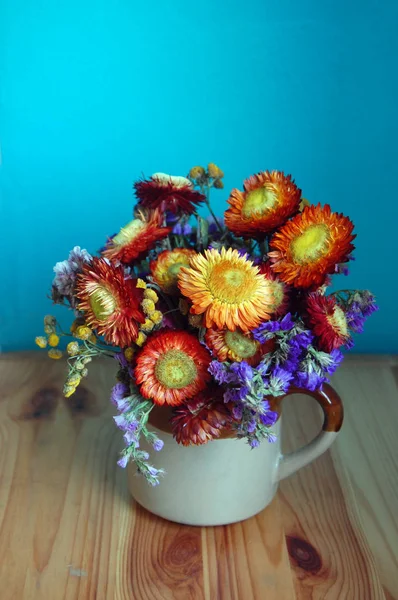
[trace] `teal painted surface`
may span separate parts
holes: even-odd
[[[0,0],[0,52],[1,230],[2,284],[0,337],[3,350],[32,348],[32,338],[41,332],[42,315],[53,310],[46,297],[55,261],[64,259],[71,247],[78,244],[92,251],[130,218],[132,206],[131,183],[138,176],[160,170],[184,175],[193,164],[215,161],[224,169],[226,189],[240,185],[244,177],[268,167],[291,172],[311,202],[330,202],[335,210],[351,215],[358,234],[356,258],[349,281],[350,287],[369,287],[377,294],[381,309],[370,321],[356,348],[362,351],[388,352],[397,350],[398,324],[395,315],[397,275],[391,237],[396,235],[397,106],[397,2],[287,1],[271,2],[257,0],[193,3],[177,0],[169,2],[94,1]],[[219,211],[228,193],[217,193]]]

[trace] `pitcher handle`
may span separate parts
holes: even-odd
[[[331,385],[324,383],[322,389],[317,391],[311,391],[299,388],[291,388],[286,396],[297,393],[308,395],[314,398],[322,408],[324,417],[322,429],[318,435],[309,443],[303,447],[293,452],[286,455],[282,455],[278,466],[277,479],[282,480],[308,464],[325,452],[332,444],[335,440],[343,422],[344,413],[341,398]]]

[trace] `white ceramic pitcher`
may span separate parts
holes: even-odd
[[[132,496],[140,504],[153,513],[169,520],[184,524],[203,526],[223,525],[247,519],[264,509],[271,501],[276,493],[278,482],[312,461],[328,449],[335,439],[343,421],[343,410],[341,399],[332,387],[325,384],[322,391],[314,392],[293,388],[287,394],[300,393],[313,396],[323,408],[324,422],[322,430],[312,442],[291,454],[282,455],[280,445],[281,415],[273,428],[278,439],[276,443],[264,442],[252,450],[246,441],[232,438],[214,440],[204,445],[186,447],[179,445],[164,427],[151,427],[164,442],[164,447],[160,453],[152,453],[151,460],[155,467],[166,469],[166,474],[157,487],[151,487],[142,476],[136,475],[134,465],[129,466],[129,485]]]

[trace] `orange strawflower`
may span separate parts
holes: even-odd
[[[285,176],[283,172],[275,171],[266,171],[249,177],[244,183],[244,191],[233,189],[228,201],[230,208],[225,211],[225,226],[235,234],[247,238],[260,238],[279,227],[290,217],[300,209],[301,191],[292,180],[290,175]]]
[[[78,303],[77,308],[84,313],[87,324],[92,328],[97,330],[99,335],[103,335],[108,343],[118,346],[125,347],[131,345],[137,338],[140,324],[146,321],[140,305],[143,297],[143,290],[136,287],[136,279],[125,279],[123,267],[110,264],[104,259],[95,257],[91,262],[83,266],[83,272],[78,275],[77,290]]]
[[[136,359],[136,365],[134,373],[136,382],[140,387],[140,392],[145,398],[152,399],[155,404],[161,405],[165,404],[176,406],[183,403],[186,399],[191,398],[205,388],[211,377],[208,368],[211,358],[206,348],[202,346],[196,336],[181,330],[160,330],[149,337]]]
[[[226,361],[237,362],[245,361],[252,366],[256,366],[260,361],[263,355],[273,350],[276,342],[272,339],[263,344],[253,339],[252,335],[236,330],[232,332],[226,329],[220,330],[211,328],[207,330],[205,337],[205,341],[215,358],[222,362]]]
[[[204,315],[204,325],[208,328],[214,325],[220,329],[226,327],[234,332],[238,327],[245,332],[257,327],[260,323],[270,318],[270,310],[273,300],[270,283],[264,276],[259,273],[259,268],[244,256],[240,256],[238,250],[221,248],[221,252],[214,249],[204,251],[204,255],[198,254],[191,258],[189,268],[182,267],[178,275],[179,287],[183,295],[189,298],[192,302],[191,313]]]
[[[305,207],[301,213],[297,215],[274,234],[270,242],[271,251],[269,255],[273,263],[272,267],[281,280],[296,287],[315,288],[323,284],[327,275],[334,272],[336,264],[346,262],[354,247],[351,242],[356,236],[352,234],[354,225],[349,218],[339,213],[332,213],[329,204],[323,207],[319,204]]]
[[[119,233],[109,240],[105,249],[102,254],[108,259],[113,261],[117,260],[124,264],[128,264],[134,261],[140,260],[149,250],[153,248],[158,241],[165,238],[170,233],[171,228],[162,226],[163,217],[159,210],[147,212],[138,211],[138,217],[129,222],[126,226],[121,229]]]
[[[176,248],[173,250],[165,250],[159,254],[156,260],[151,261],[150,268],[155,283],[165,292],[169,294],[173,294],[178,293],[178,275],[179,271],[182,266],[189,266],[189,259],[196,255],[194,250],[182,248]]]

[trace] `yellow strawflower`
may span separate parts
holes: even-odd
[[[136,286],[137,288],[146,289],[147,285],[145,281],[139,278],[137,280]]]
[[[67,352],[70,356],[74,356],[78,354],[80,350],[80,347],[77,341],[71,341],[67,346]]]
[[[65,385],[63,389],[64,396],[65,398],[69,398],[76,390],[76,387],[74,386]]]
[[[47,339],[43,336],[37,336],[35,339],[35,344],[41,348],[46,348],[47,344]]]
[[[150,288],[146,288],[144,292],[144,298],[151,300],[155,303],[159,300],[158,293],[157,295],[156,291]]]
[[[156,310],[152,312],[150,316],[151,321],[156,325],[161,323],[163,318],[163,315],[161,311],[157,310]]]
[[[84,325],[79,325],[81,326],[78,326],[74,334],[76,338],[83,340],[87,340],[91,337],[92,333],[92,330],[88,327]]]
[[[81,380],[81,377],[78,373],[68,376],[66,383],[67,386],[72,386],[77,387],[79,384]]]
[[[141,325],[141,330],[146,333],[147,333],[151,332],[154,327],[154,323],[153,322],[150,318],[146,318],[145,322]]]
[[[52,348],[48,351],[48,356],[53,359],[56,360],[62,358],[63,354],[60,350]]]
[[[148,299],[144,299],[141,304],[145,314],[150,316],[155,310],[155,304],[152,300]]]
[[[147,338],[147,336],[141,331],[140,331],[135,342],[140,348],[143,344],[144,344]]]
[[[51,347],[55,347],[58,346],[60,339],[58,335],[54,333],[53,333],[49,335],[48,339],[48,343]]]

